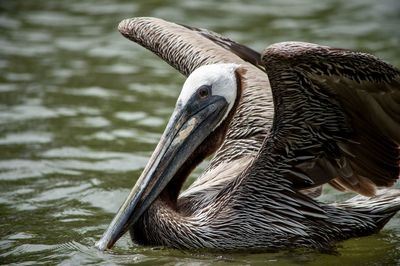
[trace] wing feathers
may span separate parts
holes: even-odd
[[[305,162],[291,165],[301,172],[287,171],[287,176],[299,190],[328,181],[339,190],[352,190],[365,195],[374,195],[376,186],[390,186],[399,178],[400,110],[400,72],[392,66],[371,55],[326,47],[313,44],[294,42],[273,44],[264,51],[262,57],[272,88],[275,106],[275,119],[271,134],[279,145],[286,146],[286,160],[293,160],[293,156],[300,151],[316,155],[319,159],[314,159],[309,163]],[[308,149],[309,143],[314,143],[316,149]],[[283,127],[285,134],[281,133]]]
[[[205,64],[222,63],[232,63],[245,64],[245,61],[260,67],[260,54],[257,52],[247,47],[215,33],[209,31],[183,25],[180,25],[155,18],[147,17],[136,17],[138,18],[126,19],[120,22],[118,29],[125,37],[137,43],[161,57],[165,61],[183,74],[187,76],[195,69],[200,66]],[[252,66],[248,63],[248,67]]]

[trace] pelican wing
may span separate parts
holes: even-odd
[[[261,62],[259,53],[243,45],[237,43],[216,33],[203,29],[168,22],[161,19],[148,17],[136,17],[138,18],[127,19],[123,20],[119,25],[118,29],[125,37],[137,43],[161,57],[161,58],[187,77],[193,70],[202,65],[217,63],[243,63],[246,61],[260,68]]]
[[[261,60],[261,54],[258,52],[248,47],[238,43],[232,40],[214,32],[204,29],[197,28],[181,24],[182,26],[187,28],[195,32],[197,32],[201,35],[229,51],[238,56],[242,59],[263,70],[264,70],[263,64]]]
[[[269,135],[266,139],[258,159],[265,157],[261,160],[264,165],[266,160],[274,162],[279,159],[271,154],[279,154],[285,178],[290,180],[295,189],[305,189],[329,182],[336,188],[342,190],[350,190],[366,195],[374,195],[376,186],[392,186],[399,176],[400,112],[400,72],[392,66],[371,55],[300,42],[286,42],[272,45],[263,52],[262,57],[271,85],[275,108],[274,122]]]

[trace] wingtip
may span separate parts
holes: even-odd
[[[129,19],[125,19],[120,22],[118,26],[118,30],[121,34],[126,35],[128,35],[130,31],[132,22],[135,19],[130,18]]]
[[[138,25],[144,23],[153,23],[162,21],[162,19],[160,19],[152,17],[133,17],[135,18],[130,18],[124,19],[119,23],[118,27],[118,31],[125,36],[129,36],[135,28]]]

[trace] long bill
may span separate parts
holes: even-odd
[[[137,222],[140,217],[160,194],[166,186],[185,162],[196,150],[213,131],[217,128],[228,109],[228,103],[222,96],[211,96],[206,99],[199,99],[193,96],[185,106],[177,105],[159,142],[149,161],[141,175],[125,201],[101,238],[96,244],[97,248],[102,251],[113,246],[118,239],[133,225]]]

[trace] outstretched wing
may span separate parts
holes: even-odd
[[[304,189],[329,182],[339,190],[351,190],[364,195],[374,195],[376,186],[392,186],[399,176],[400,112],[400,72],[392,66],[371,55],[300,42],[286,42],[272,45],[263,52],[262,57],[271,85],[275,108],[275,114],[272,129],[263,146],[257,159],[262,164],[279,161],[284,165],[280,174],[291,181],[294,188]],[[261,166],[259,171],[264,171]]]
[[[242,64],[245,62],[249,62],[251,66],[261,66],[261,54],[248,47],[235,42],[214,32],[203,29],[168,22],[161,19],[148,17],[136,17],[138,18],[125,19],[119,24],[118,29],[125,37],[137,43],[156,54],[176,69],[186,76],[201,65],[218,63],[235,63]]]

